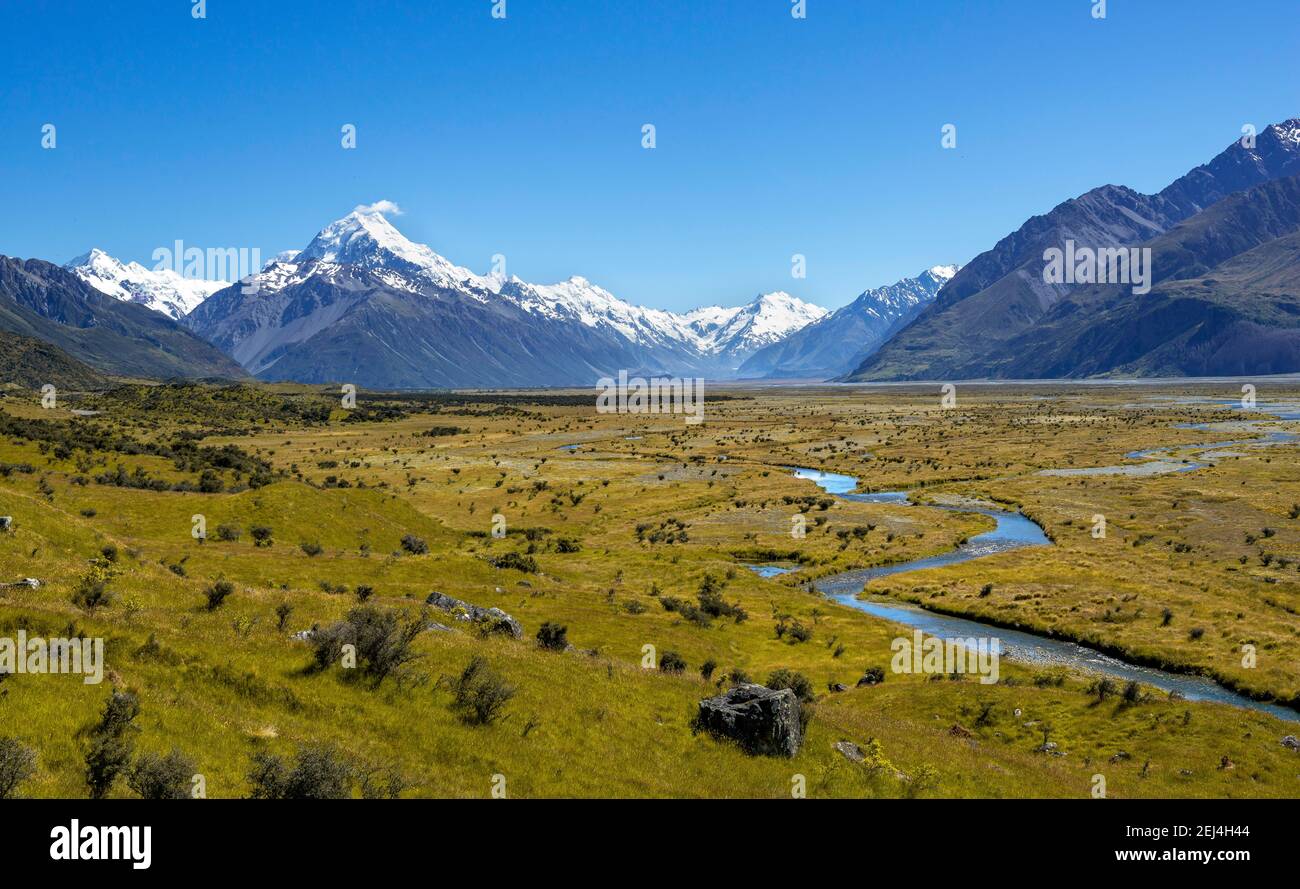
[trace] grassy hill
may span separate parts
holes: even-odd
[[[0,384],[11,383],[35,390],[48,383],[62,390],[85,390],[103,388],[109,383],[104,376],[56,347],[42,341],[0,330]]]

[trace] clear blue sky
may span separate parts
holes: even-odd
[[[458,263],[485,273],[495,253],[507,255],[509,272],[543,283],[580,273],[634,302],[676,309],[707,303],[737,304],[762,291],[781,289],[834,308],[860,292],[939,263],[967,261],[1034,214],[1107,181],[1153,191],[1230,144],[1247,121],[1258,126],[1300,114],[1300,15],[1294,0],[1109,0],[1106,20],[1091,18],[1092,0],[807,0],[807,20],[792,19],[789,0],[508,0],[506,20],[491,18],[492,0],[208,0],[206,21],[191,18],[190,0],[0,0],[0,165],[6,208],[0,216],[0,253],[63,262],[93,245],[151,266],[151,251],[179,238],[194,246],[258,246],[265,255],[305,245],[319,228],[361,203],[387,199],[406,209],[397,227]],[[958,150],[940,149],[943,124],[958,126]],[[340,126],[357,125],[357,150],[340,148]],[[808,279],[789,276],[794,252],[808,256]],[[57,149],[39,146],[44,123],[57,125]],[[657,126],[658,148],[640,147],[644,123]]]

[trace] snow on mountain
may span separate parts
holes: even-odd
[[[269,264],[263,287],[274,289],[295,281],[295,271],[315,261],[308,274],[329,274],[332,266],[348,265],[417,279],[445,288],[458,289],[482,301],[496,295],[535,315],[550,319],[576,322],[590,328],[607,327],[637,345],[685,347],[709,355],[749,353],[825,315],[826,311],[783,292],[764,294],[748,305],[734,308],[708,307],[683,314],[633,305],[578,275],[556,284],[533,284],[515,277],[481,276],[448,260],[425,245],[410,241],[378,210],[359,208],[322,229],[307,247],[276,268]],[[399,277],[387,279],[395,289],[419,289]]]
[[[322,229],[301,252],[281,254],[266,265],[247,294],[226,290],[186,320],[192,329],[219,345],[254,373],[269,378],[331,378],[343,361],[358,361],[358,372],[390,385],[579,384],[624,369],[641,373],[727,377],[755,350],[825,316],[826,311],[783,292],[764,294],[747,305],[733,308],[710,307],[683,314],[631,304],[579,275],[554,284],[534,284],[513,276],[479,275],[406,238],[387,220],[383,202],[353,211]]]
[[[738,367],[738,375],[744,377],[779,377],[824,379],[846,373],[877,349],[896,332],[917,317],[935,298],[941,288],[957,274],[959,266],[941,265],[929,268],[913,278],[907,278],[886,286],[867,290],[850,303],[758,348]]]
[[[384,269],[417,276],[443,287],[469,286],[492,292],[500,288],[500,280],[492,277],[480,277],[469,270],[455,265],[425,245],[412,242],[400,233],[379,210],[358,209],[327,226],[293,260],[299,264],[312,260],[335,265],[353,265],[368,269]]]
[[[783,291],[759,295],[753,302],[738,309],[705,338],[709,350],[716,353],[747,354],[779,340],[827,315],[826,309],[803,301]]]
[[[65,267],[97,290],[120,300],[138,303],[176,319],[182,318],[215,292],[229,286],[229,282],[187,278],[171,269],[150,270],[134,262],[124,263],[95,247],[87,253],[70,261]]]
[[[947,282],[955,276],[960,267],[956,265],[942,265],[929,268],[914,278],[904,279],[894,284],[865,291],[850,305],[858,305],[865,312],[879,318],[890,319],[907,310],[928,303]]]

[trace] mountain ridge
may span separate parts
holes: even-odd
[[[1106,185],[1058,204],[1046,214],[1034,216],[965,266],[917,318],[845,377],[852,381],[967,378],[963,374],[985,375],[971,357],[993,352],[1032,327],[1072,290],[1071,285],[1046,283],[1042,276],[1043,250],[1063,247],[1067,240],[1099,246],[1133,246],[1153,239],[1231,195],[1261,183],[1300,174],[1300,117],[1266,127],[1250,148],[1237,139],[1208,163],[1198,166],[1153,195],[1144,195],[1123,186]]]

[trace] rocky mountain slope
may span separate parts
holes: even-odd
[[[850,372],[933,301],[938,292],[958,271],[958,266],[934,266],[913,278],[904,279],[894,284],[865,291],[851,303],[789,335],[757,351],[740,366],[738,375],[744,377],[807,379],[826,379]]]
[[[0,255],[0,329],[45,341],[101,372],[125,376],[157,378],[245,377],[242,369],[213,346],[164,315],[133,302],[124,302],[99,291],[68,270],[38,259],[21,260]]]
[[[1124,187],[1107,185],[1061,204],[1043,216],[1034,217],[963,268],[919,317],[858,367],[848,378],[855,380],[949,379],[994,376],[1010,372],[1011,363],[985,356],[1001,355],[1011,341],[1020,339],[1074,289],[1071,285],[1044,282],[1044,250],[1064,247],[1067,241],[1095,248],[1138,245],[1148,242],[1242,189],[1300,173],[1300,118],[1265,128],[1252,148],[1235,141],[1211,162],[1194,169],[1155,195],[1144,195]],[[1076,372],[1068,363],[1057,367],[1060,372]]]

